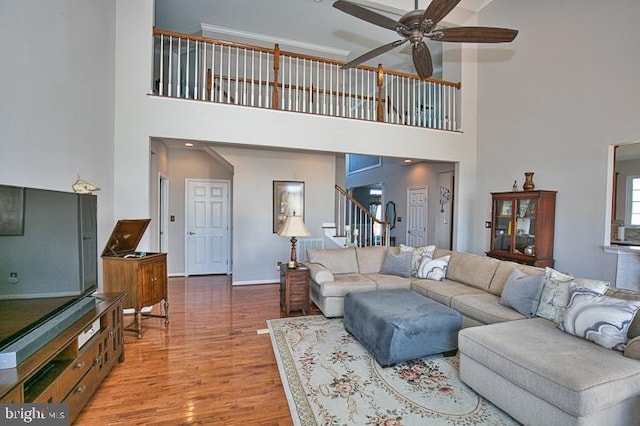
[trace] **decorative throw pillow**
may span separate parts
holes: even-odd
[[[574,277],[569,274],[565,274],[548,267],[545,268],[542,292],[536,315],[540,317],[548,319],[558,323],[558,318],[563,308],[567,306],[569,298],[569,293],[570,283]]]
[[[610,283],[606,281],[592,279],[582,278],[575,278],[571,281],[570,286],[571,288],[578,287],[582,287],[587,288],[597,293],[602,295],[606,293],[610,286]]]
[[[412,252],[404,252],[394,253],[389,250],[386,254],[380,273],[383,274],[397,275],[403,277],[411,277],[411,272]]]
[[[528,318],[533,317],[537,311],[543,287],[544,274],[534,275],[528,275],[518,269],[514,269],[511,273],[506,282],[499,303],[504,306],[513,308],[518,312]]]
[[[418,278],[424,278],[439,281],[444,281],[446,277],[446,273],[448,265],[451,255],[448,255],[433,259],[430,257],[425,255],[422,259],[419,266],[417,274]]]
[[[412,260],[412,267],[411,276],[418,277],[418,270],[421,261],[424,256],[428,256],[429,258],[433,258],[436,247],[435,245],[431,245],[422,247],[413,247],[400,244],[400,251],[409,251],[413,253]]]
[[[570,334],[586,339],[606,348],[620,351],[624,351],[626,346],[628,329],[640,306],[640,301],[628,301],[598,294],[588,289],[577,287],[572,289],[569,304],[559,324],[558,328]]]

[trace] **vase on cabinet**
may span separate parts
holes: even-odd
[[[534,172],[526,172],[524,173],[525,177],[525,181],[523,184],[523,190],[526,191],[532,191],[535,187],[535,183],[534,185],[533,178]]]

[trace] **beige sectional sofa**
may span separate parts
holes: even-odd
[[[353,291],[370,291],[383,288],[407,288],[455,309],[463,315],[463,327],[458,336],[461,380],[525,425],[623,425],[640,424],[640,363],[639,358],[640,336],[627,343],[627,355],[619,351],[608,349],[560,330],[553,321],[540,317],[527,318],[516,311],[499,303],[504,286],[512,271],[516,268],[528,275],[542,274],[543,269],[472,254],[436,249],[433,258],[450,255],[445,281],[379,274],[386,255],[385,247],[309,250],[307,264],[311,274],[311,299],[327,317],[343,316],[343,295]],[[640,317],[631,324],[636,334],[640,334]]]

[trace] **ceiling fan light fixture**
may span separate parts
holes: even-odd
[[[394,30],[404,39],[378,47],[364,54],[344,65],[343,70],[354,67],[386,52],[408,41],[412,44],[413,50],[412,54],[414,65],[419,76],[424,79],[432,75],[433,69],[429,49],[424,42],[425,38],[436,41],[471,43],[499,43],[512,41],[517,34],[517,30],[504,28],[482,27],[455,27],[432,31],[445,16],[449,13],[459,4],[461,0],[432,0],[426,10],[420,10],[416,0],[416,9],[405,14],[397,21],[353,2],[344,0],[338,0],[333,3],[333,7],[357,18],[390,30]]]

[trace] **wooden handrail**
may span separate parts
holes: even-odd
[[[343,188],[336,184],[335,189],[342,194],[346,198],[357,206],[360,210],[364,212],[365,215],[369,217],[372,221],[381,225],[386,225],[390,222],[381,221],[371,214],[370,211],[361,204],[346,192]]]
[[[274,55],[274,68],[276,64],[276,57],[285,56],[313,61],[316,61],[341,66],[347,62],[329,59],[311,55],[301,54],[294,52],[280,50],[278,44],[272,49],[251,45],[192,35],[153,28],[153,35],[160,35],[170,37],[176,37],[196,41],[215,44],[268,53]],[[436,83],[445,86],[454,87],[461,90],[461,82],[452,82],[444,80],[429,78],[423,79],[416,75],[402,72],[387,70],[383,70],[383,75],[392,75],[416,80]],[[354,68],[379,73],[382,66],[374,67],[360,65]]]

